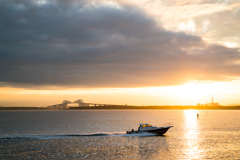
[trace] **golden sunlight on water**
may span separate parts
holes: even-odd
[[[204,157],[203,153],[199,146],[200,146],[199,143],[200,141],[199,136],[200,132],[198,124],[198,116],[197,118],[198,111],[196,110],[186,110],[184,111],[185,121],[185,132],[186,130],[184,137],[184,148],[183,152],[185,156],[184,159],[186,158],[195,159],[201,159],[201,157]]]

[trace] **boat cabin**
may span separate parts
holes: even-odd
[[[151,130],[159,128],[154,126],[153,126],[147,123],[143,124],[139,124],[141,125],[139,126],[138,131],[144,131]]]
[[[169,128],[173,127],[172,122],[171,124],[169,121],[168,126],[159,127],[153,126],[147,123],[141,124],[140,123],[139,127],[137,131],[134,131],[132,128],[132,131],[126,131],[127,134],[130,134],[144,132],[149,132],[159,135],[165,134],[168,130]]]

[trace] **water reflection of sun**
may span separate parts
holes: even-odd
[[[197,115],[198,111],[196,110],[184,110],[185,119],[187,122],[190,121],[196,121],[197,119]]]
[[[185,121],[185,130],[186,132],[184,136],[184,155],[186,155],[187,156],[183,158],[189,159],[187,158],[194,159],[201,159],[202,155],[203,156],[199,148],[199,136],[198,138],[199,133],[199,129],[197,116],[198,112],[197,110],[186,110],[184,111]]]

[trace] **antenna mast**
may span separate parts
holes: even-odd
[[[213,93],[212,96],[211,102],[214,103],[213,97]]]

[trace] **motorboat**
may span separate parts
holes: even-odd
[[[164,127],[159,127],[153,126],[148,123],[144,123],[140,124],[137,131],[133,131],[135,130],[133,129],[130,131],[126,131],[127,134],[131,134],[136,133],[146,132],[153,133],[159,135],[165,134],[168,130],[169,128],[173,127],[173,126],[172,122],[168,122],[168,123],[163,126]]]

